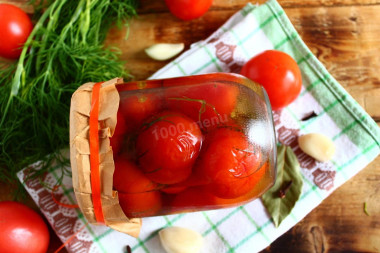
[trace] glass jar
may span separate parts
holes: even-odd
[[[113,152],[115,167],[113,178],[113,189],[118,192],[119,202],[127,217],[144,217],[223,208],[242,205],[258,197],[273,185],[276,175],[276,142],[271,107],[265,91],[261,86],[240,75],[223,73],[215,73],[204,75],[124,83],[116,85],[120,98],[115,132],[110,141]]]

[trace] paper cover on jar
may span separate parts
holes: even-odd
[[[117,91],[115,85],[124,81],[120,78],[116,78],[101,84],[99,98],[99,112],[98,116],[99,138],[99,164],[101,195],[101,203],[104,220],[105,225],[124,233],[137,237],[141,227],[141,219],[136,218],[130,219],[124,214],[119,204],[117,192],[112,190],[114,169],[113,154],[109,140],[114,132],[116,124],[116,117],[120,99]],[[93,202],[93,191],[91,183],[90,150],[90,137],[89,130],[90,115],[92,108],[92,91],[95,83],[85,83],[72,95],[70,115],[70,152],[73,183],[74,190],[79,206],[89,223],[93,224],[98,223],[95,214],[95,210]]]

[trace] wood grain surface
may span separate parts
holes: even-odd
[[[380,0],[279,0],[289,18],[307,45],[328,70],[376,121],[380,121]],[[333,252],[380,252],[380,156],[374,162],[338,189],[320,205],[293,228],[278,239],[262,252],[308,252],[312,253]],[[214,0],[212,8],[202,18],[186,22],[179,20],[170,14],[163,0],[143,0],[139,9],[139,17],[132,20],[129,26],[129,38],[125,41],[126,29],[111,29],[106,44],[119,47],[122,51],[121,58],[126,61],[126,67],[136,79],[145,79],[167,63],[154,61],[147,57],[143,50],[152,44],[160,42],[184,42],[187,49],[192,43],[206,38],[226,21],[230,16],[250,1],[246,0]],[[0,0],[0,2],[14,2],[24,7],[25,0]],[[9,191],[5,185],[0,199],[7,199]],[[362,209],[366,201],[369,217]],[[57,238],[53,238],[51,242],[57,244]],[[29,12],[34,11],[29,7],[25,8]],[[257,3],[266,2],[261,0]]]

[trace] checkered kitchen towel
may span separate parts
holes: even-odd
[[[256,252],[263,249],[298,222],[338,187],[352,177],[376,158],[380,150],[380,132],[378,126],[326,70],[305,45],[289,21],[284,11],[275,0],[271,0],[260,6],[248,5],[235,15],[208,39],[194,44],[189,50],[155,74],[152,78],[160,78],[216,72],[238,72],[243,64],[253,56],[266,49],[276,49],[288,53],[299,63],[303,76],[303,89],[298,99],[288,107],[274,115],[279,141],[293,148],[301,164],[304,182],[303,192],[294,209],[278,228],[274,227],[260,200],[236,208],[150,218],[144,218],[140,237],[136,239],[104,227],[86,226],[66,248],[71,252],[125,252],[127,244],[131,247],[133,252],[164,252],[159,242],[157,231],[167,226],[178,226],[191,228],[201,233],[206,240],[202,252]],[[25,183],[26,188],[38,204],[61,239],[65,241],[86,222],[79,210],[71,210],[55,204],[48,190],[41,187],[38,181]],[[335,142],[337,152],[333,160],[327,163],[321,163],[302,153],[297,144],[297,136],[312,132],[319,132],[328,136]],[[55,195],[61,202],[74,203],[70,177],[65,176],[64,185]],[[60,175],[52,169],[51,173],[47,175],[45,181],[52,186]],[[304,121],[299,120],[313,112],[319,116]],[[22,182],[24,177],[23,171],[19,175]]]

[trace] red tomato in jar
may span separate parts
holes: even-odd
[[[215,196],[214,201],[215,205],[219,206],[219,207],[235,205],[236,204],[242,205],[245,204],[250,201],[257,196],[257,191],[251,191],[251,190],[246,193],[236,198],[227,198],[229,199],[224,198],[220,198]],[[250,177],[250,184],[252,187],[252,189],[261,181],[269,167],[269,166],[268,162],[266,162],[253,174]]]
[[[170,194],[176,194],[181,192],[185,190],[186,190],[187,186],[168,185],[166,186],[161,189],[160,190],[165,193]]]
[[[137,81],[125,83],[120,84],[116,85],[116,87],[119,93],[123,91],[140,90],[145,89],[158,88],[162,86],[162,80],[150,80],[148,81]]]
[[[177,194],[173,200],[169,204],[172,208],[174,212],[191,212],[195,211],[215,209],[225,207],[230,207],[234,206],[243,205],[251,201],[254,196],[250,193],[245,194],[239,197],[230,199],[226,199],[220,198],[214,195],[210,190],[210,189],[204,186],[198,186],[189,188]]]
[[[213,0],[165,0],[167,6],[172,14],[180,19],[185,20],[191,20],[203,16],[208,10],[211,7]]]
[[[128,128],[128,127],[122,114],[119,109],[119,111],[117,113],[117,121],[115,131],[113,135],[110,139],[110,144],[112,148],[114,157],[116,157],[120,152],[122,148],[122,146],[124,142],[125,133],[127,132]]]
[[[144,175],[142,171],[138,168],[136,164],[121,155],[115,161],[115,169],[113,177],[113,186],[117,191],[125,193],[140,193],[152,191],[157,190],[158,184],[153,182]]]
[[[174,184],[185,180],[191,173],[193,164],[198,156],[201,147],[202,139],[202,134],[197,124],[192,120],[186,116],[180,113],[168,111],[164,111],[149,121],[145,130],[141,132],[137,138],[136,148],[139,166],[147,177],[153,181],[162,184]]]
[[[255,177],[262,162],[262,154],[260,149],[250,143],[242,132],[227,128],[216,129],[208,138],[207,145],[201,155],[197,164],[197,170],[212,182],[207,186],[217,197],[224,198],[237,198],[249,192],[258,183]]]
[[[262,85],[268,94],[273,110],[278,110],[288,105],[296,99],[300,93],[302,85],[302,79],[301,72],[297,64],[293,58],[287,54],[283,52],[275,50],[267,50],[249,60],[243,67],[240,73],[250,79]]]
[[[115,130],[114,135],[123,135],[128,131],[128,127],[124,115],[121,111],[122,110],[118,110],[117,115],[117,121]]]
[[[22,253],[26,252],[31,253],[44,253],[47,251],[50,237],[48,228],[43,219],[34,211],[21,203],[9,201],[0,202],[0,222],[1,226],[0,233],[0,252],[5,253]]]
[[[160,111],[162,104],[158,96],[152,93],[144,93],[146,94],[139,93],[134,94],[129,94],[124,96],[121,94],[120,108],[118,109],[121,111],[125,121],[129,129],[136,129],[140,127],[144,120],[157,113]]]
[[[179,111],[185,114],[194,120],[197,121],[201,128],[209,131],[221,125],[229,124],[227,123],[232,120],[230,117],[236,105],[239,92],[238,87],[230,85],[218,84],[211,83],[206,85],[197,85],[181,87],[181,91],[177,88],[168,88],[165,97],[168,109]]]
[[[229,199],[223,199],[216,196],[210,191],[210,189],[204,186],[199,186],[195,187],[191,187],[177,194],[174,198],[170,203],[173,212],[190,212],[195,211],[215,209],[223,207],[230,207],[244,204],[248,202],[253,198],[252,194],[246,194],[241,196],[237,198]]]
[[[189,212],[207,210],[212,209],[214,204],[214,200],[215,196],[211,194],[208,190],[206,190],[202,187],[191,187],[177,194],[171,202],[169,206],[173,209],[172,211],[177,213],[184,212]]]
[[[205,177],[202,173],[202,172],[197,169],[195,164],[191,175],[184,181],[175,184],[171,184],[167,185],[160,189],[163,192],[171,194],[176,194],[185,190],[188,188],[198,186],[203,186],[209,184],[210,184],[210,180]],[[202,143],[202,148],[204,148],[204,143]]]
[[[156,215],[161,210],[162,204],[161,195],[159,191],[150,191],[152,192],[136,193],[119,193],[119,202],[122,209],[125,214],[128,218],[132,218],[152,216]]]
[[[24,11],[17,7],[9,4],[0,4],[0,36],[1,40],[0,47],[0,56],[11,59],[16,59],[20,56],[22,49],[21,49],[23,45],[26,41],[30,34],[33,28],[32,22],[29,17]]]
[[[122,146],[124,142],[124,136],[122,135],[115,135],[110,138],[110,146],[112,147],[113,155],[114,158],[118,156],[122,148]]]

